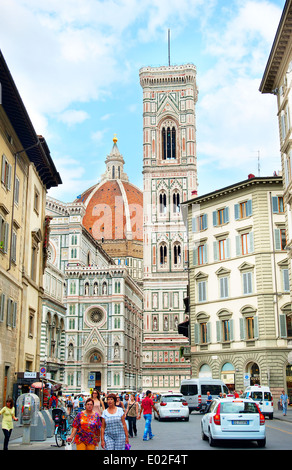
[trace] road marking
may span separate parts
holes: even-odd
[[[287,434],[292,435],[292,432],[289,432],[279,428],[274,427],[270,425],[267,425],[266,423],[266,427],[270,427],[269,428],[283,432]]]

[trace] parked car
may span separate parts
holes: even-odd
[[[189,409],[188,404],[181,393],[173,393],[169,392],[161,395],[155,405],[159,412],[159,418],[158,416],[159,421],[166,419],[181,419],[189,422]],[[153,416],[157,417],[156,412]]]
[[[269,419],[273,419],[273,398],[269,387],[265,386],[257,385],[247,387],[243,395],[244,398],[250,398],[258,404],[261,411],[263,415],[269,417]]]
[[[203,440],[209,440],[210,447],[216,445],[216,441],[223,440],[242,440],[257,441],[259,447],[265,447],[266,443],[266,436],[265,419],[258,406],[253,400],[241,398],[226,398],[222,399],[216,399],[212,401],[206,413],[201,420],[201,434]]]
[[[209,391],[212,398],[217,398],[220,393],[228,393],[228,389],[222,380],[205,377],[197,378],[182,380],[180,388],[180,391],[188,403],[190,413],[195,410],[196,411],[204,412],[206,404],[207,398],[207,392]]]

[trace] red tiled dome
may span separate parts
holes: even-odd
[[[143,240],[143,194],[137,187],[127,182],[119,180],[108,180],[84,192],[81,196],[81,201],[86,205],[86,212],[83,221],[83,225],[87,230],[95,239],[100,240],[103,238],[106,240],[131,239],[136,240]]]
[[[107,156],[106,163],[107,168],[100,183],[90,188],[78,197],[78,201],[82,201],[85,205],[86,211],[83,221],[83,225],[92,236],[97,240],[134,240],[143,241],[143,195],[141,190],[132,184],[128,182],[128,178],[123,170],[124,160],[117,147],[117,138],[113,139],[114,144],[111,153]]]

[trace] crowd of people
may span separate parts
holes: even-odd
[[[151,427],[152,414],[152,410],[158,413],[155,407],[156,395],[152,398],[152,392],[148,390],[146,394],[142,393],[129,393],[125,392],[121,394],[110,393],[108,394],[104,393],[100,394],[99,390],[93,390],[91,396],[87,399],[81,394],[77,396],[70,396],[66,397],[67,414],[74,412],[75,416],[72,425],[72,430],[70,436],[66,439],[70,443],[75,442],[77,450],[93,450],[97,448],[100,442],[102,448],[108,450],[124,450],[130,448],[129,439],[137,436],[137,420],[141,419],[142,413],[145,420],[145,427],[143,436],[143,440],[148,440],[154,437]]]

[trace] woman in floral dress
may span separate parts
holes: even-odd
[[[87,398],[85,405],[85,409],[78,413],[74,420],[72,424],[72,430],[71,435],[66,439],[70,442],[74,439],[76,446],[77,450],[94,450],[99,445],[100,437],[101,420],[97,413],[93,412],[94,402],[92,398]]]

